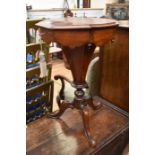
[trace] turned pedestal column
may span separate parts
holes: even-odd
[[[57,98],[57,102],[60,110],[49,114],[48,116],[54,118],[58,118],[64,113],[67,108],[75,108],[81,111],[82,119],[83,119],[84,131],[90,145],[94,147],[96,144],[95,140],[91,136],[89,124],[89,112],[86,105],[90,105],[94,109],[98,109],[101,105],[94,105],[93,101],[91,96],[85,96],[84,88],[88,89],[88,86],[85,80],[86,72],[96,46],[104,46],[104,44],[113,39],[114,34],[117,24],[114,20],[107,19],[91,18],[60,18],[62,19],[51,20],[47,20],[37,23],[37,25],[40,29],[40,34],[43,40],[48,43],[55,42],[59,43],[70,66],[73,78],[73,82],[63,76],[59,75],[55,76],[55,80],[60,79],[62,83],[62,87],[59,94]],[[65,100],[64,89],[65,85],[64,80],[70,83],[72,87],[76,88],[75,93],[74,91],[75,96],[73,101],[69,102]]]

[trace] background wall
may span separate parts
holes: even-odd
[[[64,0],[26,0],[26,4],[28,4],[32,5],[32,8],[35,9],[44,9],[59,8],[63,8],[64,6]],[[105,4],[108,3],[113,3],[119,1],[117,0],[91,0],[91,8],[101,8],[105,8],[106,4],[105,6]],[[77,2],[77,0],[68,0],[68,1],[70,8],[76,8]],[[104,9],[104,13],[105,11],[105,9]]]
[[[63,8],[64,6],[64,0],[26,0],[26,4],[28,4],[32,5],[32,8],[35,9],[44,9],[59,8]],[[70,8],[74,8],[76,4],[76,0],[68,0],[68,1]]]
[[[117,0],[91,0],[91,7],[94,8],[104,8],[104,12],[105,14],[106,7],[106,3],[115,3],[119,1]]]

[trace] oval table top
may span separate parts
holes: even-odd
[[[60,29],[58,30],[63,29],[61,30],[68,29],[89,29],[98,28],[109,27],[118,25],[118,22],[117,21],[112,19],[98,18],[86,18],[72,17],[68,17],[66,18],[50,19],[42,21],[36,24],[36,26],[41,27],[47,29],[55,30],[56,29]]]

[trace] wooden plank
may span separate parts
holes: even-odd
[[[114,104],[118,106],[127,111],[129,110],[129,28],[127,28],[119,27],[116,33],[115,32],[115,37],[113,41],[106,44],[102,50],[104,52],[100,52],[101,56],[101,60],[100,67],[101,65],[100,86],[100,96],[108,100]]]

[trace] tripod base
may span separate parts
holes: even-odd
[[[101,106],[100,102],[99,101],[96,105],[93,101],[92,97],[88,96],[89,97],[84,96],[84,92],[81,87],[80,89],[79,86],[76,86],[70,81],[66,78],[62,76],[58,75],[59,76],[55,76],[55,79],[60,79],[62,83],[62,87],[58,96],[57,97],[57,102],[59,109],[59,110],[48,114],[48,117],[53,118],[60,118],[65,111],[69,108],[75,108],[79,110],[81,114],[83,122],[84,130],[85,135],[91,147],[95,147],[96,146],[96,142],[91,135],[89,123],[90,121],[90,116],[88,108],[88,104],[92,109],[96,110],[100,108]],[[71,84],[72,86],[77,87],[77,90],[75,92],[75,97],[73,101],[69,102],[70,101],[65,101],[64,89],[65,87],[64,80],[65,80]],[[86,88],[86,85],[85,86]]]

